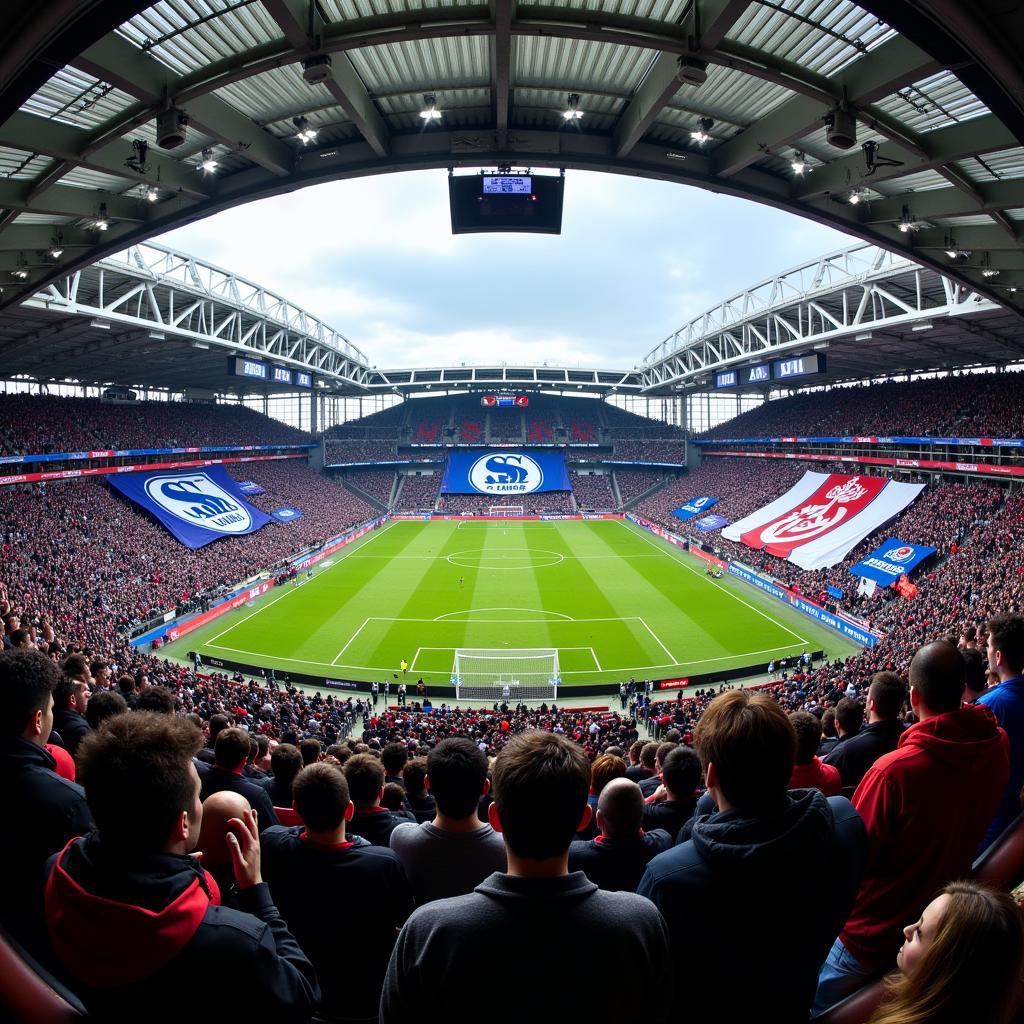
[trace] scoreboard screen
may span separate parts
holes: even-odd
[[[525,408],[529,406],[529,397],[526,395],[502,394],[486,394],[481,397],[481,406],[488,408],[510,408],[514,407]]]
[[[496,232],[509,232],[561,234],[564,185],[564,176],[520,174],[474,174],[470,175],[448,175],[451,223],[453,234]]]
[[[815,353],[810,355],[800,356],[774,361],[772,365],[773,380],[785,380],[826,373],[826,362],[825,355],[821,353]]]
[[[770,363],[763,363],[716,372],[714,376],[714,389],[732,388],[785,381],[823,374],[827,371],[826,356],[822,353],[814,353],[810,355],[797,356],[775,360]]]

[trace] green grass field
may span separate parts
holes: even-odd
[[[397,671],[403,657],[410,663],[409,680],[440,684],[450,682],[455,648],[557,648],[563,683],[615,682],[631,676],[661,678],[711,672],[775,659],[811,648],[842,656],[857,649],[837,635],[734,579],[708,580],[699,559],[670,546],[626,521],[392,522],[319,564],[311,581],[272,590],[250,606],[242,606],[167,647],[168,653],[181,658],[192,648],[207,656],[316,676],[373,681]]]

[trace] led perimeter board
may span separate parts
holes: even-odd
[[[482,173],[470,175],[448,176],[452,234],[496,232],[510,232],[560,234],[561,230],[564,187],[564,176],[502,173]]]

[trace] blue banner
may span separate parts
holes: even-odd
[[[886,541],[878,549],[850,569],[851,573],[871,580],[884,587],[892,585],[904,574],[908,574],[921,562],[936,551],[936,548],[912,544],[894,538]]]
[[[710,496],[701,496],[692,499],[682,506],[672,512],[672,515],[685,522],[709,510],[718,503],[718,499]]]
[[[826,585],[826,592],[831,596],[837,599],[841,599],[844,595],[844,591],[841,589],[832,585]]]
[[[292,522],[302,517],[302,511],[291,507],[282,507],[271,512],[271,516],[275,519],[281,522]]]
[[[704,532],[708,532],[719,529],[727,525],[731,522],[728,518],[715,514],[704,517],[696,521],[695,525],[697,529]]]
[[[932,446],[1011,447],[1019,448],[1024,446],[1024,439],[1018,438],[961,437],[955,438],[912,436],[870,436],[844,435],[842,436],[787,436],[767,437],[721,438],[694,440],[687,442],[699,446],[719,445],[737,443],[795,443],[892,444]]]
[[[513,451],[501,450],[481,453],[453,452],[449,454],[441,487],[441,494],[482,494],[498,499],[511,499],[531,493],[572,490],[562,452]]]
[[[253,481],[242,481],[237,485],[242,493],[249,496],[255,496],[265,494],[265,489]]]
[[[152,514],[185,546],[196,550],[224,536],[236,536],[251,533],[269,523],[271,518],[245,500],[236,482],[221,465],[189,471],[161,471],[139,472],[109,478],[110,485]]]

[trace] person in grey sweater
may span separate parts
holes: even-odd
[[[531,1011],[551,1020],[580,1019],[618,1021],[637,1017],[637,992],[643,993],[643,1018],[653,1024],[668,1017],[669,946],[666,924],[654,904],[632,893],[602,891],[581,872],[568,872],[568,850],[576,831],[589,824],[590,764],[581,747],[558,735],[538,730],[517,735],[499,754],[492,773],[495,800],[488,810],[491,826],[503,835],[509,870],[492,874],[467,895],[432,902],[417,909],[402,928],[390,960],[380,1006],[380,1024],[396,1024],[422,1015],[451,1024],[482,1020],[520,1024]],[[530,970],[528,984],[492,987],[495,969],[520,967],[540,963],[544,970]],[[630,969],[630,985],[600,985],[600,999],[594,999],[594,980],[608,977],[626,966]]]
[[[463,737],[442,740],[430,753],[427,759],[425,786],[435,799],[436,811],[432,821],[420,824],[408,823],[398,825],[390,835],[390,847],[402,862],[418,905],[471,892],[475,886],[496,871],[505,871],[507,862],[504,842],[490,824],[481,823],[476,812],[480,798],[489,792],[487,756],[471,741]]]

